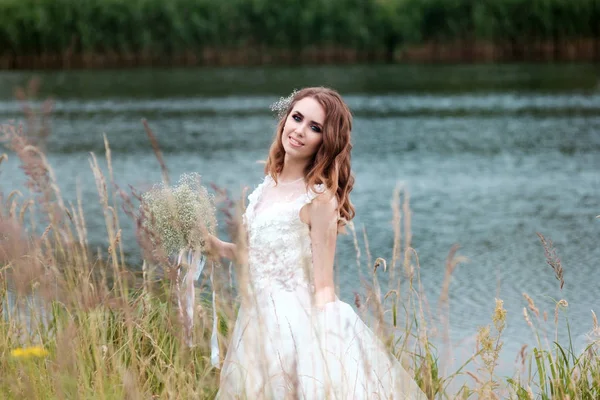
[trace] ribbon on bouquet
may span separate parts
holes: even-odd
[[[184,314],[184,323],[189,324],[190,335],[187,339],[190,346],[192,345],[191,340],[191,329],[193,326],[193,317],[195,298],[194,281],[199,280],[207,260],[205,256],[201,254],[199,258],[195,259],[193,251],[187,251],[187,261],[188,269],[184,276],[182,281],[184,298],[184,305],[178,300],[180,309]],[[218,322],[216,308],[216,294],[214,288],[213,273],[214,275],[214,264],[213,262],[210,275],[211,286],[213,287],[212,294],[213,321],[211,337],[211,365],[215,368],[219,369],[220,364],[218,359],[220,358],[217,331]],[[178,258],[177,265],[181,266],[184,251],[181,251]]]
[[[214,263],[212,263],[210,279],[211,279],[211,285],[213,288],[212,294],[213,316],[213,323],[211,337],[211,363],[213,367],[219,369],[219,350],[217,334],[217,326],[218,322],[216,308],[216,296],[214,288],[213,279],[214,267]]]

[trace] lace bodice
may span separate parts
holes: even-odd
[[[300,220],[300,211],[304,205],[309,204],[324,188],[322,184],[308,191],[303,181],[287,186],[283,184],[276,185],[273,179],[268,174],[264,180],[248,197],[249,201],[244,220],[248,233],[249,252],[248,256],[250,277],[254,291],[259,292],[265,290],[277,290],[281,289],[291,291],[304,287],[312,290],[312,255],[309,226]]]

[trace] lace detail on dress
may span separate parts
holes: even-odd
[[[249,276],[256,301],[249,303],[242,302],[220,377],[220,388],[216,398],[222,400],[245,398],[254,399],[281,399],[291,397],[306,400],[332,398],[348,400],[392,399],[397,400],[427,400],[418,386],[349,305],[337,299],[320,310],[313,306],[311,295],[312,256],[309,227],[301,221],[299,213],[303,205],[311,202],[323,189],[323,185],[307,190],[303,183],[285,183],[275,186],[268,176],[251,194],[245,216],[249,240]]]
[[[293,291],[300,287],[305,287],[312,291],[312,253],[309,228],[307,224],[302,222],[299,215],[301,208],[312,201],[324,189],[324,185],[318,185],[312,190],[306,190],[302,183],[291,190],[289,194],[285,194],[286,190],[275,186],[273,179],[267,175],[263,182],[248,196],[249,202],[244,219],[248,231],[249,257],[249,269],[253,289],[258,293],[265,290],[274,290],[283,289],[287,291]],[[259,205],[261,210],[256,212]]]

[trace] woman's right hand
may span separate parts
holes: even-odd
[[[204,233],[205,243],[205,250],[209,258],[222,258],[222,248],[223,242],[214,235],[207,232]]]
[[[209,232],[206,227],[200,224],[198,227],[202,238],[204,243],[203,253],[210,258],[220,258],[222,250],[221,249],[221,241],[214,235]]]
[[[235,257],[236,248],[235,244],[222,241],[215,236],[207,232],[205,235],[206,245],[206,251],[207,255],[211,258],[225,258],[233,261]]]

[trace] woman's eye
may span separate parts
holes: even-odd
[[[321,132],[321,128],[315,125],[314,124],[311,128],[316,132],[319,133]]]
[[[295,121],[300,122],[301,120],[301,119],[298,115],[294,115],[293,118]]]

